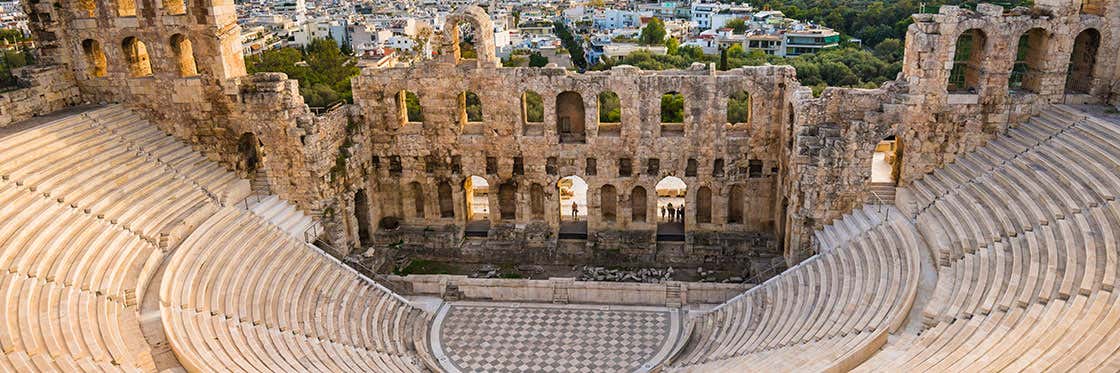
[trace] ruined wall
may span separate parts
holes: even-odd
[[[20,88],[11,91],[0,93],[0,128],[36,116],[50,113],[78,103],[78,90],[73,81],[73,75],[61,67],[55,65],[39,66],[35,65],[16,69],[13,73],[18,79]]]
[[[682,263],[732,257],[752,250],[775,249],[772,206],[775,197],[780,132],[792,68],[772,66],[718,72],[702,67],[686,71],[649,72],[630,67],[580,74],[553,68],[481,68],[451,63],[426,63],[415,67],[365,71],[355,82],[355,98],[370,126],[371,151],[370,194],[378,208],[371,221],[389,217],[401,218],[406,226],[451,233],[447,244],[433,246],[459,250],[454,239],[466,216],[464,181],[471,175],[485,178],[493,191],[505,184],[517,185],[514,219],[502,219],[499,193],[489,192],[491,240],[515,242],[518,251],[523,245],[550,248],[559,225],[558,181],[565,176],[578,176],[588,183],[588,245],[571,248],[575,257],[593,257],[595,251],[634,251],[632,257],[670,261],[676,255]],[[695,197],[700,186],[712,189],[711,223],[697,223],[695,215],[696,202],[687,200],[685,226],[690,242],[676,252],[657,252],[654,248],[656,211],[655,186],[665,176],[676,176],[687,182],[689,199]],[[563,143],[557,129],[557,97],[564,92],[575,92],[582,100],[586,130],[584,143]],[[748,91],[753,99],[750,123],[729,127],[726,120],[727,97],[738,91]],[[660,95],[678,91],[686,97],[684,125],[665,125],[660,122]],[[621,124],[599,127],[598,94],[607,91],[618,93],[621,104]],[[461,122],[459,96],[464,90],[478,93],[484,110],[482,123]],[[744,188],[746,219],[742,224],[727,224],[727,193],[733,184]],[[402,90],[417,94],[423,110],[423,123],[405,123],[397,97]],[[527,123],[522,116],[522,93],[532,90],[543,98],[544,123]],[[600,210],[600,192],[605,184],[618,190],[616,222],[605,221]],[[629,197],[637,185],[646,189],[647,222],[633,221]],[[448,183],[453,189],[455,217],[440,217],[438,183]],[[531,190],[536,183],[544,190],[544,214],[531,212]],[[409,185],[417,181],[423,188],[424,216],[417,215]],[[632,161],[632,175],[620,176],[620,158]],[[695,173],[685,171],[691,158],[696,165]],[[715,170],[717,159],[724,164],[721,171]],[[523,170],[514,171],[514,162],[523,165]],[[755,162],[754,178],[750,173],[751,160]]]

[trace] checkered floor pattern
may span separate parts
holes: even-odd
[[[454,305],[450,310],[440,331],[440,338],[448,357],[455,366],[464,372],[632,372],[648,362],[666,342],[671,325],[669,312],[588,309],[472,306]]]

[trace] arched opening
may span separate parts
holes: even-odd
[[[454,205],[451,185],[446,181],[441,181],[437,187],[437,191],[439,200],[440,216],[442,218],[454,218]]]
[[[1101,38],[1098,30],[1090,28],[1079,33],[1075,38],[1068,69],[1066,85],[1065,89],[1066,93],[1073,93],[1080,94],[1089,93],[1094,77],[1094,72]]]
[[[560,143],[581,143],[585,141],[585,111],[582,98],[578,92],[566,91],[558,95],[556,101],[556,109],[557,131],[560,137]]]
[[[661,123],[670,124],[679,124],[684,122],[684,96],[677,92],[670,92],[662,95],[660,102],[660,119]]]
[[[1105,14],[1105,10],[1107,6],[1107,1],[1103,0],[1083,0],[1081,4],[1080,12],[1083,14],[1102,16]]]
[[[125,38],[122,42],[122,47],[129,66],[130,76],[135,77],[150,76],[152,72],[149,55],[143,42],[132,36]]]
[[[608,184],[601,187],[600,192],[600,205],[601,215],[604,222],[610,222],[612,223],[617,221],[617,205],[618,201],[617,190],[613,185]]]
[[[77,3],[78,7],[76,16],[79,18],[92,18],[96,17],[97,13],[97,0],[79,0]]]
[[[240,155],[240,165],[239,169],[246,171],[247,174],[251,176],[257,172],[261,165],[261,161],[260,148],[262,145],[253,133],[247,132],[241,135],[238,142],[238,151]]]
[[[422,185],[418,182],[415,181],[410,183],[409,189],[413,202],[415,217],[421,219],[425,218],[425,198]]]
[[[664,178],[656,184],[655,191],[657,198],[657,210],[660,214],[657,229],[657,240],[662,241],[683,241],[685,232],[686,200],[687,186],[684,181],[677,177],[669,176]]]
[[[745,91],[741,91],[733,94],[727,99],[727,123],[731,125],[737,125],[741,124],[745,125],[749,123],[751,115],[751,97],[749,93]]]
[[[619,96],[615,92],[609,91],[603,91],[598,96],[598,135],[603,136],[616,137],[620,136],[621,130],[621,104]]]
[[[542,97],[538,93],[531,91],[525,91],[522,96],[522,118],[525,123],[540,123],[544,122],[543,103]]]
[[[422,109],[418,97],[414,92],[403,90],[397,93],[395,98],[398,109],[398,116],[402,124],[423,122]]]
[[[948,83],[948,91],[952,93],[965,93],[976,94],[980,85],[981,64],[983,60],[986,43],[986,37],[983,31],[976,29],[968,29],[958,37]]]
[[[489,199],[489,184],[486,179],[478,176],[469,176],[464,183],[465,200],[466,204],[466,221],[465,232],[467,236],[472,236],[483,237],[487,236],[490,226],[489,216],[490,212]]]
[[[117,0],[118,10],[117,8],[118,17],[135,17],[137,13],[136,4],[135,0]]]
[[[730,224],[741,224],[745,221],[744,214],[745,201],[744,196],[744,191],[742,185],[737,184],[731,186],[728,197],[727,214],[727,222]]]
[[[459,94],[459,102],[460,120],[461,124],[465,125],[468,123],[477,123],[483,121],[482,103],[479,97],[475,92],[466,91]]]
[[[87,39],[82,42],[83,54],[85,58],[87,66],[87,72],[91,78],[99,78],[107,75],[107,62],[105,54],[101,47],[100,43],[96,40],[91,39]]]
[[[900,145],[895,136],[891,135],[882,140],[875,146],[871,163],[871,181],[872,185],[893,186],[897,184],[898,169]]]
[[[500,217],[504,220],[514,220],[518,217],[516,216],[517,206],[517,185],[512,182],[504,182],[499,188],[499,199]]]
[[[630,201],[631,213],[631,222],[638,222],[642,223],[647,222],[647,193],[644,187],[636,186],[632,189]]]
[[[1009,89],[1038,93],[1041,86],[1041,81],[1044,64],[1048,51],[1048,36],[1045,30],[1038,28],[1034,28],[1021,35],[1018,41],[1015,60],[1009,79]]]
[[[467,22],[461,22],[454,27],[448,32],[452,32],[452,39],[455,43],[455,49],[456,61],[471,60],[477,60],[478,56],[478,51],[476,47],[476,33],[473,25]]]
[[[544,191],[542,185],[537,183],[533,183],[530,188],[530,208],[532,216],[534,220],[543,220],[545,212],[544,203]]]
[[[711,223],[712,219],[711,207],[712,203],[712,194],[711,189],[706,186],[702,186],[697,189],[695,204],[695,214],[697,223]]]
[[[588,185],[583,179],[577,176],[569,176],[560,179],[557,184],[559,199],[560,238],[587,239],[587,195]]]
[[[369,200],[364,189],[360,189],[355,192],[353,203],[354,203],[354,213],[357,223],[359,242],[362,247],[367,247],[373,244],[370,233],[370,217]]]
[[[184,0],[163,0],[162,5],[167,15],[180,15],[186,13],[186,8]]]
[[[181,34],[175,34],[170,38],[170,43],[178,65],[180,77],[189,77],[196,76],[198,72],[191,41]]]

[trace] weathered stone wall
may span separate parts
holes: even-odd
[[[48,65],[44,66],[30,66],[17,69],[12,73],[18,78],[21,88],[6,92],[0,94],[0,128],[35,116],[47,114],[79,103],[78,90],[74,83],[72,74],[57,65]]]

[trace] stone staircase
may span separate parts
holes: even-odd
[[[671,308],[679,308],[682,306],[681,299],[681,283],[666,283],[666,307]]]
[[[865,203],[872,204],[879,204],[894,205],[897,187],[892,183],[871,183],[869,187],[870,192]]]
[[[272,194],[271,192],[270,183],[268,179],[265,171],[258,169],[253,175],[253,177],[250,181],[251,189],[253,194],[260,195],[268,195]]]
[[[247,198],[244,203],[238,205],[263,218],[287,233],[308,242],[313,242],[323,231],[323,227],[309,215],[305,214],[293,205],[273,195],[263,195],[256,194]]]
[[[842,246],[853,238],[858,236],[882,222],[889,214],[889,210],[869,204],[854,210],[814,233],[814,241],[818,246],[818,252],[830,251],[837,247]]]

